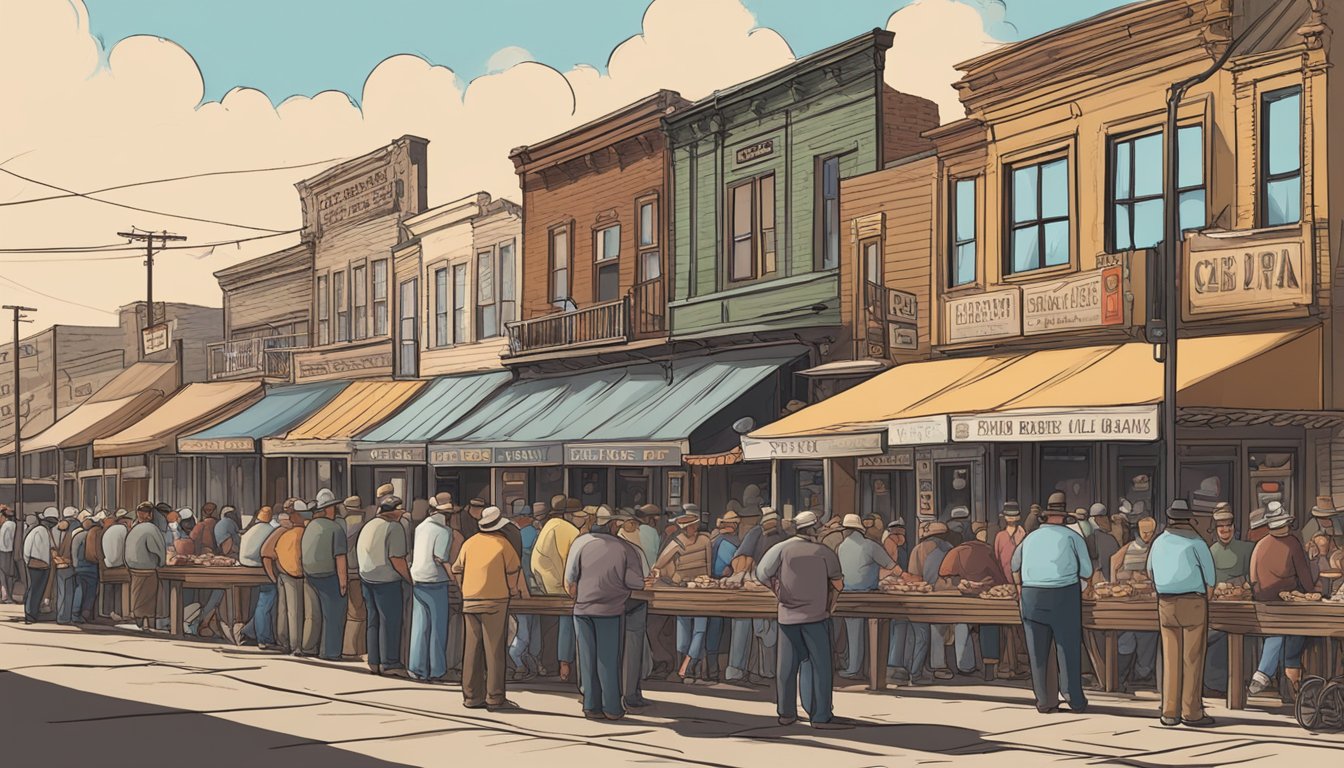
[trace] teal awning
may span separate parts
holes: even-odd
[[[238,414],[210,428],[178,438],[179,453],[257,453],[261,439],[284,434],[329,402],[347,386],[348,382],[335,381],[270,388],[259,402]]]
[[[416,397],[390,418],[356,438],[352,458],[357,463],[390,464],[413,464],[426,462],[426,444],[464,418],[512,380],[512,373],[505,370],[471,375],[438,377]]]

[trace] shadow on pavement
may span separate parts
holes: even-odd
[[[4,702],[4,765],[154,765],[209,766],[321,766],[325,768],[395,768],[403,764],[386,762],[363,755],[322,745],[308,745],[275,753],[270,750],[294,745],[294,736],[282,732],[255,728],[200,713],[111,698],[39,681],[17,674],[0,671],[0,702]],[[271,711],[259,710],[254,714],[258,720],[275,716]]]

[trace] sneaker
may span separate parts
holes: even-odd
[[[644,698],[632,699],[627,698],[622,701],[623,705],[628,709],[632,709],[645,708],[651,706],[651,702]]]
[[[383,676],[394,678],[405,679],[409,679],[409,674],[406,669],[398,667],[399,668],[388,669],[384,668],[382,672]]]
[[[586,719],[597,721],[605,720],[605,717],[603,713],[599,711],[589,711],[585,710],[583,714]]]
[[[789,726],[797,722],[798,717],[794,716],[781,716],[777,718],[779,725],[784,726]]]
[[[1160,716],[1160,724],[1167,727],[1172,727],[1180,725],[1181,723],[1180,719],[1164,716]]]
[[[1205,714],[1203,717],[1193,720],[1182,720],[1181,722],[1188,727],[1200,728],[1215,725],[1215,719]]]
[[[483,701],[478,703],[464,703],[464,707],[468,709],[478,710],[481,709],[486,709],[489,707]]]
[[[943,680],[948,680],[953,678],[953,675],[951,671],[944,668],[941,668],[933,670],[932,675],[934,679]]]
[[[1270,686],[1270,680],[1267,676],[1256,670],[1248,687],[1248,694],[1252,696],[1259,695]]]
[[[619,721],[624,719],[626,713],[613,714],[609,713],[605,713],[604,716],[606,720],[611,721]]]

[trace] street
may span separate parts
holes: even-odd
[[[1080,762],[1090,765],[1327,765],[1340,760],[1344,736],[1306,734],[1286,714],[1249,710],[1232,715],[1214,704],[1209,711],[1219,722],[1215,729],[1162,728],[1156,721],[1154,699],[1094,694],[1088,714],[1037,715],[1025,688],[968,684],[870,694],[857,689],[837,691],[836,712],[857,722],[854,730],[817,732],[804,725],[777,726],[770,689],[650,684],[651,707],[616,723],[595,723],[582,718],[575,691],[550,681],[510,687],[523,711],[496,715],[464,709],[457,685],[432,686],[370,676],[362,665],[320,663],[241,648],[136,635],[103,627],[84,630],[47,623],[24,627],[15,606],[0,606],[0,702],[0,751],[15,764],[186,766],[384,766],[501,763],[519,760],[591,768],[620,765],[754,766],[824,760],[828,768],[916,764],[1015,765]]]

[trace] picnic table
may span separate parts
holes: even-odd
[[[184,589],[225,590],[225,603],[231,616],[240,616],[239,607],[244,605],[242,591],[271,582],[263,569],[258,567],[231,566],[173,565],[158,569],[159,580],[167,585],[168,593],[170,628],[171,636],[185,637],[185,619],[182,593]]]

